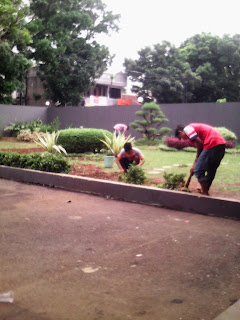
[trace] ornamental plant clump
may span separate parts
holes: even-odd
[[[38,135],[42,137],[46,136],[45,135],[45,133],[41,132],[36,133],[36,132],[31,133],[29,132],[20,132],[22,133],[18,134],[17,139],[19,141],[29,142],[33,142],[38,139]]]
[[[215,127],[215,128],[222,136],[226,141],[231,141],[235,143],[237,142],[237,137],[235,133],[224,127]]]
[[[37,132],[36,134],[38,138],[38,142],[37,140],[34,140],[35,143],[50,153],[56,153],[56,152],[60,153],[62,152],[66,154],[67,156],[67,153],[65,149],[60,145],[57,145],[58,135],[59,137],[60,132],[54,132],[50,133],[46,132],[42,138]]]
[[[117,156],[120,152],[126,142],[133,143],[135,138],[130,135],[125,138],[125,135],[123,134],[119,134],[117,137],[116,131],[115,131],[112,136],[112,138],[110,138],[105,134],[103,133],[105,140],[100,139],[100,141],[104,143],[104,144],[108,149],[113,156],[117,157]]]
[[[146,179],[146,176],[142,168],[138,166],[134,165],[136,164],[134,163],[130,165],[126,173],[119,175],[119,179],[123,181],[124,182],[132,184],[143,185]]]
[[[30,134],[34,132],[50,132],[58,131],[60,124],[58,117],[57,117],[49,124],[48,125],[43,123],[41,119],[36,120],[29,122],[24,122],[18,121],[10,123],[4,130],[9,132],[10,136],[14,137],[18,137],[20,134],[24,133],[28,133]]]
[[[226,148],[229,149],[233,149],[237,146],[236,145],[233,141],[229,140],[227,140],[226,143]]]
[[[158,187],[163,188],[174,190],[179,189],[183,187],[184,187],[185,182],[184,177],[185,179],[185,174],[179,174],[167,173],[165,171],[163,176],[165,180],[161,185],[158,185]]]
[[[187,140],[180,139],[173,137],[169,137],[165,139],[164,144],[171,148],[174,148],[178,150],[182,150],[184,148],[189,147],[191,146],[192,148],[192,144]]]
[[[164,127],[160,128],[160,127],[163,123],[168,122],[168,120],[157,104],[153,102],[149,102],[142,105],[141,110],[136,112],[135,115],[136,115],[143,118],[142,120],[135,120],[134,122],[130,123],[130,126],[134,128],[137,131],[145,135],[148,140],[154,140],[155,138],[159,138],[165,135],[171,131],[171,129],[166,127]]]

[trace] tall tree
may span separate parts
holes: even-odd
[[[28,12],[27,6],[23,4],[21,0],[1,0],[0,3],[0,59],[0,103],[4,104],[13,103],[12,93],[15,91],[24,91],[25,87],[24,82],[25,76],[31,65],[31,62],[24,56],[23,50],[26,44],[30,42],[30,36],[29,32],[26,28],[26,24],[25,17]]]
[[[132,81],[137,83],[133,86],[133,91],[145,98],[149,96],[149,94],[156,99],[158,103],[165,103],[182,102],[191,100],[193,87],[194,88],[199,85],[201,80],[191,69],[189,64],[183,60],[177,48],[166,41],[164,41],[160,44],[154,45],[153,48],[147,47],[138,52],[139,56],[139,60],[125,59],[124,65],[127,73],[130,77]],[[188,86],[188,90],[186,90],[186,86]]]
[[[181,45],[180,49],[181,53],[187,62],[190,64],[191,68],[202,80],[201,86],[193,91],[193,97],[192,101],[197,102],[215,102],[219,99],[225,98],[229,101],[239,101],[240,97],[239,83],[240,81],[240,35],[236,35],[233,37],[226,35],[222,38],[203,33],[202,34],[198,34],[188,39]]]
[[[150,94],[160,103],[185,102],[215,102],[219,99],[227,98],[227,101],[240,101],[240,35],[236,35],[232,37],[226,35],[221,38],[210,34],[201,33],[196,35],[186,40],[178,49],[165,41],[152,47],[154,48],[146,47],[138,52],[139,56],[138,60],[125,59],[125,68],[132,81],[137,81],[132,90],[144,97]]]
[[[232,37],[225,35],[219,42],[220,63],[222,63],[223,75],[221,78],[221,82],[219,85],[221,89],[221,95],[216,98],[226,98],[227,101],[240,101],[240,36],[239,34]]]
[[[107,11],[104,3],[100,0],[32,0],[30,8],[33,15],[33,19],[29,25],[29,29],[32,34],[32,40],[30,55],[37,63],[39,67],[39,75],[42,81],[46,94],[47,98],[62,105],[78,105],[82,98],[83,93],[87,92],[93,81],[103,73],[111,59],[109,51],[106,47],[98,44],[95,39],[96,34],[107,33],[111,30],[118,30],[117,23],[119,16]]]

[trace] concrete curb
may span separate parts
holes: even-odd
[[[59,174],[11,167],[4,166],[0,166],[0,178],[8,179],[20,182],[26,182],[64,189],[71,191],[89,193],[120,200],[155,206],[163,207],[175,210],[210,215],[227,218],[240,219],[240,201],[227,199],[209,197],[201,195],[195,195],[183,192],[128,184],[96,179],[63,174]]]
[[[237,302],[227,309],[221,314],[214,319],[212,320],[239,320],[240,318],[240,300],[237,301]]]

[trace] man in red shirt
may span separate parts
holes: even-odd
[[[197,153],[196,158],[190,170],[192,174],[194,173],[198,180],[201,186],[202,190],[202,194],[209,195],[209,190],[216,173],[216,172],[225,153],[225,141],[221,135],[211,126],[206,124],[200,123],[191,123],[185,127],[180,125],[176,128],[175,132],[175,136],[180,139],[189,140],[197,149]]]
[[[135,161],[136,165],[140,166],[145,162],[144,157],[140,150],[138,148],[132,147],[132,144],[128,142],[124,144],[124,148],[120,151],[116,160],[116,162],[121,172],[122,173],[126,172],[130,164],[134,163]]]

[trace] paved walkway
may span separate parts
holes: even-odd
[[[14,304],[0,303],[0,319],[13,320],[116,320],[132,319],[155,320],[212,320],[240,298],[240,221],[231,220],[157,208],[144,205],[116,201],[94,196],[21,183],[0,179],[0,246],[1,280],[0,292],[14,291]]]

